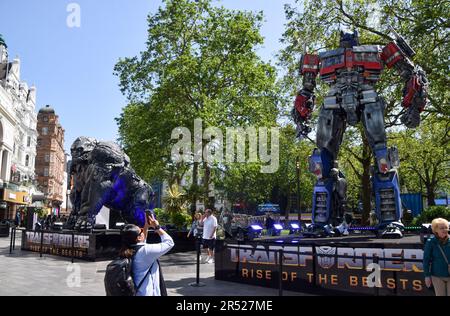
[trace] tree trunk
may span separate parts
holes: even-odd
[[[209,167],[207,162],[203,162],[204,174],[204,184],[203,182],[204,190],[204,195],[203,199],[205,208],[205,210],[209,208],[209,209],[213,209],[214,207],[215,198],[209,196],[210,190],[209,186],[211,181],[211,168]]]
[[[427,196],[427,200],[428,206],[432,206],[436,205],[435,202],[435,187],[433,185],[426,183]]]
[[[193,166],[193,170],[192,183],[191,188],[193,189],[193,193],[191,199],[191,204],[190,211],[193,218],[196,211],[197,194],[198,182],[198,170],[199,164],[198,162],[194,162]]]
[[[371,209],[372,188],[371,183],[370,174],[370,170],[372,159],[371,151],[370,146],[366,137],[362,132],[363,148],[363,160],[362,162],[363,172],[361,180],[362,190],[362,196],[361,196],[363,207],[362,222],[364,226],[369,220]]]
[[[292,203],[292,198],[293,194],[291,192],[291,184],[289,180],[288,185],[288,193],[287,204],[285,212],[285,222],[288,223],[289,217],[290,211],[291,213]]]

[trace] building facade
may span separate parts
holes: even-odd
[[[45,195],[48,207],[52,207],[52,213],[59,216],[64,199],[65,167],[64,136],[64,130],[59,122],[59,118],[56,114],[53,108],[48,105],[39,111],[37,119],[37,129],[38,133],[36,162],[35,166],[36,176],[39,187]]]
[[[30,201],[30,196],[36,189],[34,185],[35,174],[34,167],[36,152],[37,135],[36,131],[37,117],[35,110],[36,98],[36,90],[35,86],[29,87],[27,83],[21,80],[21,63],[18,57],[10,62],[6,43],[0,34],[0,189],[0,219],[9,219],[14,218],[16,211],[22,206],[28,205]]]

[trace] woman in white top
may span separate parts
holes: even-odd
[[[121,257],[132,258],[132,274],[134,282],[136,286],[141,285],[137,291],[136,296],[161,296],[159,265],[158,259],[172,249],[174,245],[173,239],[160,227],[159,223],[152,214],[148,214],[144,229],[131,224],[125,226],[122,232],[122,237],[123,247],[120,253]],[[155,244],[147,244],[146,241],[149,227],[154,229],[161,239],[161,243]],[[150,273],[146,273],[150,270]]]

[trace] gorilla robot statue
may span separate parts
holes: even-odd
[[[88,137],[78,137],[71,147],[72,162],[70,170],[70,176],[72,183],[70,198],[73,208],[65,228],[80,231],[91,231],[95,224],[95,218],[103,206],[107,207],[113,212],[119,212],[125,222],[143,226],[145,219],[145,211],[151,208],[153,193],[151,187],[137,175],[130,165],[130,159],[116,143],[99,141]]]

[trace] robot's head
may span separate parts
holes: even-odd
[[[94,138],[86,137],[78,137],[74,142],[71,147],[71,149],[72,163],[75,164],[85,162],[89,159],[89,156],[92,151],[95,147],[97,143],[97,142]]]
[[[359,40],[358,33],[355,29],[354,33],[344,33],[342,30],[340,33],[340,47],[343,48],[349,48],[360,45],[359,44]]]

